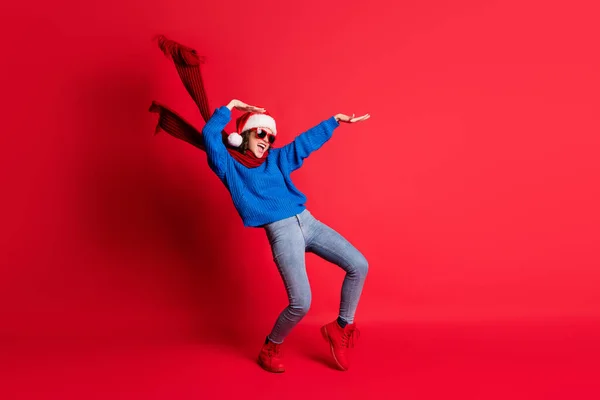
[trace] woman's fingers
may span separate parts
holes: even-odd
[[[254,112],[263,112],[267,110],[261,107],[250,105],[242,101],[238,100],[236,105],[235,108],[241,111]]]
[[[370,118],[370,114],[366,114],[362,116],[358,117],[356,117],[354,113],[350,116],[343,114],[340,113],[335,115],[336,120],[339,122],[351,123],[360,122]]]
[[[354,118],[353,122],[358,122],[363,121],[371,117],[369,116],[371,115],[367,114],[365,115],[364,115],[360,117]]]
[[[245,105],[241,105],[237,108],[241,111],[252,112],[265,112],[266,110],[266,109],[259,107],[247,105],[243,104]]]
[[[364,121],[365,120],[369,118],[370,118],[370,114],[366,114],[360,117],[355,117],[355,114],[352,114],[352,116],[343,115],[343,119],[341,119],[342,121],[351,123]]]

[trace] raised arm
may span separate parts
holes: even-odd
[[[290,143],[281,148],[281,156],[288,170],[291,172],[301,167],[305,158],[306,158],[313,152],[321,148],[331,137],[334,130],[340,125],[335,117],[331,117],[308,130],[300,134]]]
[[[207,155],[207,158],[209,166],[217,175],[221,179],[223,179],[225,175],[226,158],[230,156],[224,143],[222,137],[222,131],[229,122],[231,118],[231,111],[227,106],[222,106],[217,108],[205,125],[202,130],[202,135]]]
[[[371,116],[368,114],[354,119],[354,113],[351,117],[343,114],[337,114],[334,116],[321,122],[321,123],[297,136],[294,141],[281,148],[281,156],[286,163],[290,172],[295,170],[301,167],[305,158],[306,158],[313,152],[321,148],[331,137],[334,130],[338,127],[340,122],[352,123],[366,120]]]

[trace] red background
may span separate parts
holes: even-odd
[[[244,229],[225,188],[208,168],[204,153],[163,133],[153,137],[157,116],[146,111],[153,99],[171,106],[200,128],[203,122],[171,65],[150,39],[158,32],[195,48],[208,59],[202,70],[212,109],[234,98],[266,107],[277,119],[281,145],[334,113],[372,114],[370,121],[337,129],[333,138],[292,176],[296,184],[307,195],[310,212],[348,238],[370,261],[370,271],[356,318],[364,324],[383,322],[596,321],[600,318],[599,191],[599,66],[597,12],[594,2],[451,1],[397,2],[238,1],[210,2],[120,0],[94,3],[12,3],[3,11],[2,138],[2,275],[0,281],[1,335],[10,346],[37,340],[198,340],[211,342],[247,340],[248,326],[254,342],[265,336],[287,299],[262,229]],[[309,253],[307,260],[314,300],[306,321],[318,323],[335,318],[343,273],[334,266]]]

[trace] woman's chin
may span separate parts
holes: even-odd
[[[262,158],[264,154],[264,151],[259,150],[257,149],[258,150],[253,150],[254,155],[258,158]]]

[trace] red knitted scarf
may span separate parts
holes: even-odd
[[[162,35],[157,36],[159,47],[167,57],[173,61],[179,76],[186,89],[198,107],[204,121],[209,121],[211,114],[200,71],[200,64],[205,61],[198,56],[195,50],[168,39]],[[204,142],[201,132],[176,113],[160,103],[153,101],[149,111],[160,114],[156,129],[155,134],[162,130],[175,137],[191,144],[205,151]],[[235,148],[230,147],[227,142],[227,133],[223,130],[222,135],[224,145],[233,158],[247,167],[252,168],[259,166],[267,159],[268,152],[264,154],[262,158],[258,158],[248,149],[244,154]]]

